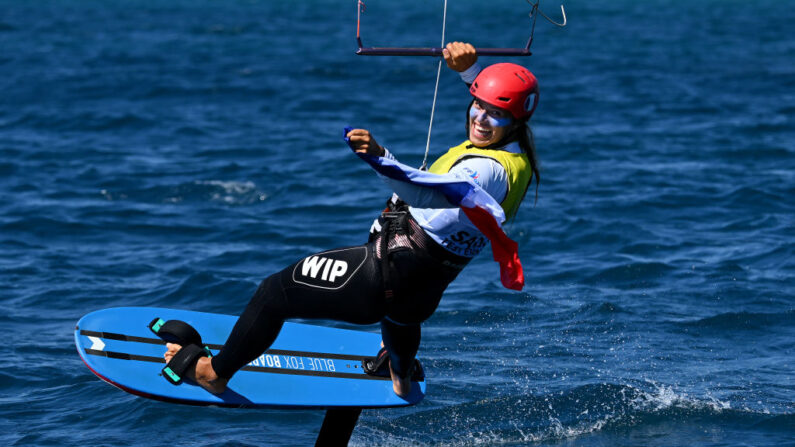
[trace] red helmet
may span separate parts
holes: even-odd
[[[487,67],[480,72],[470,87],[470,92],[474,97],[494,106],[510,111],[514,118],[521,120],[528,119],[536,108],[538,101],[538,82],[534,75],[527,69],[519,65],[511,63],[499,63]]]

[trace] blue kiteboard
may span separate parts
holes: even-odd
[[[234,316],[200,312],[148,307],[121,307],[92,312],[80,319],[75,330],[75,340],[78,352],[88,368],[104,381],[135,395],[175,403],[232,407],[305,408],[372,408],[414,405],[424,397],[427,383],[421,378],[412,383],[412,390],[409,396],[402,398],[394,394],[390,378],[364,373],[362,362],[373,359],[380,347],[380,334],[287,322],[272,347],[235,374],[223,394],[215,395],[186,380],[175,386],[163,378],[165,343],[148,328],[154,318],[185,321],[196,329],[214,355],[221,348],[236,321]]]

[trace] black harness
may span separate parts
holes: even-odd
[[[382,278],[384,287],[384,295],[387,306],[391,305],[395,299],[394,286],[391,273],[393,266],[390,255],[397,249],[410,249],[423,257],[430,258],[452,269],[459,270],[464,268],[471,258],[459,256],[446,250],[427,235],[413,219],[409,211],[409,205],[401,199],[394,200],[390,198],[386,204],[386,208],[379,217],[378,221],[381,227],[380,231],[371,233],[369,241],[377,243],[380,254]],[[409,246],[401,246],[397,248],[390,249],[390,242],[399,236],[405,236]]]
[[[391,305],[394,299],[394,290],[390,273],[392,264],[389,247],[389,242],[396,235],[402,235],[411,236],[412,232],[408,221],[409,217],[408,204],[399,199],[395,202],[390,198],[387,202],[387,207],[382,213],[379,218],[379,222],[381,226],[379,243],[379,249],[381,257],[381,269],[384,286],[384,295],[387,306]]]

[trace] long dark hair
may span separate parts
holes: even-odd
[[[536,153],[536,149],[533,132],[530,126],[529,118],[522,120],[516,120],[507,134],[501,141],[488,146],[482,149],[495,149],[500,148],[512,142],[516,141],[528,158],[532,172],[536,182],[535,193],[535,205],[537,202],[540,179],[539,164]],[[470,124],[470,117],[469,112],[475,100],[474,97],[466,111],[466,135],[469,136]],[[532,180],[528,184],[522,198],[523,201]]]
[[[531,169],[536,182],[535,193],[535,199],[534,204],[537,204],[538,194],[538,189],[540,181],[539,163],[537,157],[534,136],[528,120],[525,120],[519,124],[514,133],[518,134],[518,142],[520,146],[525,153],[530,163]],[[528,188],[532,182],[532,181],[528,183]]]

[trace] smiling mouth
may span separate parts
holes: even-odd
[[[493,134],[493,130],[485,128],[473,122],[471,128],[473,136],[479,139],[484,140],[488,140]]]

